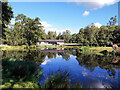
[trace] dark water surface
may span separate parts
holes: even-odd
[[[45,81],[50,75],[54,74],[60,70],[61,71],[69,72],[70,74],[69,79],[71,80],[70,83],[72,84],[79,83],[85,88],[103,88],[107,87],[118,88],[120,85],[119,80],[120,82],[120,61],[116,62],[118,63],[113,63],[113,60],[120,56],[112,56],[114,55],[107,53],[109,54],[104,55],[87,52],[83,53],[78,49],[64,49],[50,50],[46,50],[42,49],[44,50],[37,50],[19,51],[3,51],[1,56],[3,61],[3,75],[4,83],[9,77],[9,79],[19,75],[19,78],[19,79],[24,77],[25,80],[32,80],[33,78],[33,76],[31,76],[36,70],[37,74],[40,70],[42,72],[42,76],[37,79],[37,81],[43,85],[44,85]],[[17,60],[13,67],[10,65],[14,65],[11,63],[12,64],[8,64],[10,61],[10,59],[12,63],[16,58]],[[8,74],[8,71],[12,73],[13,74]],[[9,59],[9,62],[6,60]],[[31,66],[33,67],[31,69],[30,65]],[[18,78],[18,77],[16,78],[17,80]],[[29,66],[30,68],[28,69]]]

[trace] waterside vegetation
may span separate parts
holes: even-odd
[[[27,46],[24,45],[20,46],[6,46],[0,47],[0,50],[14,50],[23,51],[31,49],[32,50],[45,49],[62,49],[67,48],[80,49],[84,51],[87,50],[95,51],[99,52],[103,51],[107,50],[105,51],[112,52],[113,50],[113,48],[111,47],[96,47],[82,46],[71,46],[57,45],[46,45],[38,46],[40,45],[35,45]]]
[[[111,17],[107,24],[104,26],[102,26],[99,28],[94,25],[94,23],[78,30],[78,33],[71,34],[71,32],[70,30],[66,30],[62,33],[52,32],[54,31],[48,31],[48,33],[45,32],[44,26],[42,26],[41,22],[39,17],[37,17],[33,19],[23,14],[18,14],[18,15],[14,17],[14,13],[11,6],[9,6],[7,2],[2,2],[2,7],[4,11],[4,12],[2,15],[2,26],[3,24],[2,31],[2,36],[0,44],[1,43],[6,44],[12,46],[17,46],[26,45],[28,46],[35,45],[41,40],[47,40],[45,39],[53,40],[57,39],[60,40],[64,40],[66,44],[67,43],[72,43],[76,44],[77,43],[82,46],[96,46],[94,47],[103,46],[110,46],[113,44],[119,44],[120,38],[120,26],[116,25],[117,21],[117,16]],[[15,18],[15,24],[13,25],[10,24],[10,22],[13,17]],[[6,14],[7,12],[8,16]],[[7,9],[9,10],[6,10]]]
[[[82,88],[82,84],[77,82],[74,86],[70,83],[71,79],[69,78],[70,74],[69,72],[64,72],[60,71],[55,74],[50,75],[46,80],[44,85],[42,85],[39,81],[42,79],[40,78],[43,74],[41,66],[40,68],[41,63],[45,60],[46,56],[48,59],[57,57],[55,56],[57,55],[61,55],[63,59],[67,61],[70,59],[70,55],[76,56],[76,59],[78,63],[81,67],[83,67],[91,72],[95,70],[96,67],[100,67],[102,69],[106,70],[109,76],[115,78],[116,72],[115,70],[120,70],[120,66],[119,68],[120,62],[119,55],[113,52],[112,46],[115,42],[115,44],[119,44],[120,38],[120,26],[116,25],[117,20],[117,16],[113,17],[111,17],[109,23],[108,22],[106,26],[101,26],[100,28],[96,27],[93,23],[89,26],[86,26],[86,28],[81,28],[78,32],[73,34],[68,30],[62,33],[58,33],[58,35],[56,32],[50,31],[46,33],[43,26],[42,25],[39,17],[37,17],[33,19],[23,14],[18,14],[15,18],[15,23],[14,25],[10,25],[10,21],[14,16],[14,14],[12,10],[12,7],[8,5],[8,2],[2,2],[0,0],[0,3],[2,3],[2,10],[4,10],[2,14],[2,38],[0,34],[0,56],[2,63],[2,67],[1,64],[2,70],[2,83],[1,88],[68,88],[77,87]],[[45,39],[53,40],[57,39],[60,40],[64,40],[66,44],[62,45],[37,45],[35,44],[41,40],[47,40]],[[62,52],[42,52],[39,50],[45,50],[54,49],[58,49],[65,50]]]
[[[77,85],[81,86],[78,88],[83,88],[82,84],[80,83],[76,83],[75,85],[70,83],[71,81],[72,80],[68,77],[72,74],[66,71],[65,72],[60,70],[60,71],[57,72],[48,76],[48,79],[47,77],[44,85],[43,85],[38,81],[41,81],[41,77],[43,76],[42,69],[39,65],[44,61],[46,56],[50,59],[51,58],[56,58],[57,56],[57,54],[63,56],[61,57],[67,61],[71,60],[70,59],[70,55],[76,56],[76,59],[80,66],[85,68],[91,72],[92,72],[96,69],[94,68],[98,67],[98,66],[103,69],[106,70],[109,76],[115,78],[117,73],[115,70],[120,70],[119,64],[120,65],[119,61],[117,62],[113,62],[120,56],[113,55],[113,53],[108,52],[104,54],[98,55],[100,54],[96,54],[96,51],[92,52],[93,51],[88,51],[88,48],[84,47],[83,49],[82,47],[82,51],[79,49],[66,48],[64,51],[65,52],[39,52],[39,50],[35,50],[19,51],[1,51],[2,59],[2,75],[3,73],[2,82],[2,88],[59,88],[70,88],[74,87],[74,88],[78,86]]]

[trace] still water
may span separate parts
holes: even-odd
[[[69,78],[71,84],[80,83],[80,86],[81,84],[83,88],[117,88],[120,86],[119,82],[120,80],[119,76],[120,78],[120,61],[116,62],[118,63],[113,63],[113,59],[120,56],[114,56],[111,54],[104,54],[86,53],[81,52],[79,49],[54,49],[50,50],[42,49],[41,50],[37,50],[19,51],[3,51],[2,53],[3,65],[3,69],[5,69],[5,70],[3,70],[3,79],[6,79],[6,77],[13,78],[12,76],[19,75],[20,77],[18,78],[23,78],[24,75],[26,79],[25,80],[33,78],[33,75],[31,78],[30,75],[32,74],[36,71],[37,72],[41,71],[42,73],[42,74],[37,80],[37,82],[41,83],[41,85],[43,85],[45,84],[45,80],[53,74],[55,74],[59,71],[65,72],[69,72],[70,74]],[[13,69],[13,68],[9,70],[10,65],[6,67],[5,62],[6,64],[5,60],[9,58],[9,59],[12,58],[11,61],[14,61],[14,59],[17,59],[17,61],[23,61],[26,63],[24,64],[19,64],[19,62],[12,67],[16,67],[14,70],[14,72],[12,71]],[[30,66],[31,65],[36,65],[36,67],[28,69],[27,70],[25,68]],[[5,68],[8,68],[8,71],[12,72],[12,74],[5,74],[8,72],[4,71],[7,69]],[[19,68],[17,66],[21,67],[18,65],[25,66],[22,68],[17,69]],[[18,71],[22,71],[20,72],[18,74]],[[26,76],[28,77],[30,78],[26,78]],[[29,64],[32,63],[34,64]],[[37,66],[37,70],[36,68]],[[39,70],[38,68],[39,66]],[[24,68],[25,70],[23,70]]]

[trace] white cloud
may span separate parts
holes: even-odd
[[[56,28],[46,28],[48,32],[49,31],[53,31],[53,32],[57,30]]]
[[[67,29],[59,30],[52,25],[47,23],[48,22],[45,21],[41,22],[42,26],[44,26],[45,32],[48,33],[48,31],[52,31],[55,32],[55,30],[57,34],[58,34],[63,32]]]
[[[86,2],[82,4],[87,8],[91,10],[95,10],[99,8],[103,8],[102,7],[115,4],[115,3],[119,1],[117,0],[97,0],[93,2]]]
[[[44,25],[45,32],[48,33],[48,31],[52,31],[55,32],[56,30],[57,34],[62,33],[66,30],[70,30],[69,29],[65,29],[59,30],[56,28],[52,26],[54,25],[49,24],[45,21],[42,21],[41,23],[43,27]],[[15,24],[15,20],[14,17],[11,21],[11,25],[14,25]]]
[[[45,61],[41,63],[41,65],[45,65],[49,62],[53,62],[50,60],[45,60]]]
[[[52,25],[47,23],[48,22],[45,21],[41,22],[42,26],[46,27],[44,28],[51,27],[52,27]]]
[[[66,0],[69,2],[75,2],[79,5],[82,5],[91,10],[95,10],[96,9],[101,8],[107,5],[112,5],[120,1],[120,0]]]
[[[69,29],[64,29],[60,30],[54,27],[53,25],[49,24],[45,21],[44,21],[42,22],[41,23],[43,27],[44,25],[45,32],[48,33],[48,31],[52,31],[55,32],[55,30],[57,34],[62,33],[66,30],[67,30]]]
[[[87,26],[91,27],[93,25],[99,28],[102,26],[99,22],[95,22],[97,23],[92,23],[89,25]]]
[[[83,16],[87,16],[91,13],[89,11],[85,11],[83,14]]]
[[[88,8],[93,9],[97,9],[102,7],[106,5],[110,5],[114,4],[119,1],[120,1],[120,0],[7,0],[10,2],[76,2],[78,4],[82,2],[82,6],[84,1],[84,5]]]
[[[84,76],[88,76],[88,73],[84,71],[82,71],[82,75]]]
[[[100,23],[96,22],[97,23],[94,23],[96,27],[100,28],[102,25]]]

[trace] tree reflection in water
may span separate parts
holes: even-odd
[[[3,78],[2,85],[3,83],[2,87],[5,88],[11,88],[13,87],[18,88],[16,87],[22,88],[30,86],[28,87],[32,88],[37,88],[40,86],[34,81],[37,81],[40,75],[42,74],[41,69],[41,68],[37,66],[35,62],[31,61],[27,62],[29,61],[24,61],[18,60],[14,58],[6,58],[8,59],[3,59],[2,62],[2,69],[3,67],[2,74],[2,80]]]
[[[16,83],[20,83],[22,81],[30,81],[34,82],[38,80],[41,74],[42,74],[41,69],[39,65],[44,62],[46,57],[48,57],[48,59],[52,58],[56,58],[58,56],[56,55],[61,55],[63,59],[65,59],[67,62],[70,58],[70,55],[76,56],[76,59],[81,67],[83,67],[87,69],[91,72],[93,72],[94,71],[96,67],[100,67],[101,69],[105,69],[109,75],[111,77],[115,78],[116,72],[115,70],[120,70],[120,64],[119,59],[117,63],[113,63],[113,59],[114,57],[112,53],[108,53],[104,55],[93,53],[84,53],[80,51],[82,50],[76,49],[71,49],[67,48],[63,50],[65,51],[59,52],[40,52],[39,50],[35,50],[17,51],[3,51],[2,60],[3,72],[2,70],[3,76],[3,84],[7,83],[5,82],[10,82],[12,79],[12,85]],[[38,84],[34,85],[32,85],[37,87]],[[120,58],[119,56],[115,56],[118,58]]]

